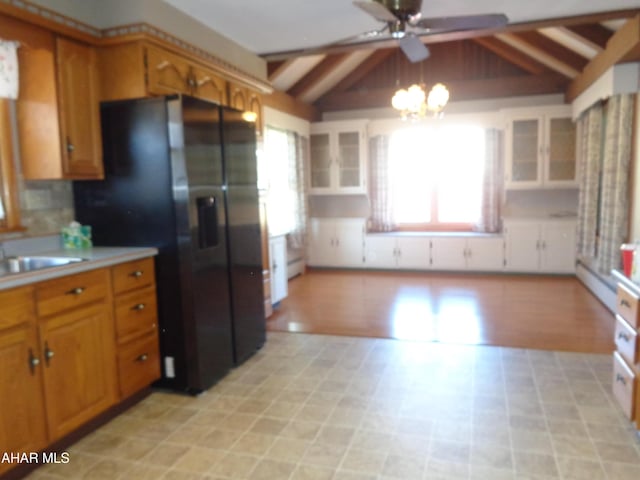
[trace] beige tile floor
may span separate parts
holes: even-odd
[[[272,480],[497,479],[640,480],[640,439],[615,405],[610,394],[611,356],[489,347],[283,333],[270,333],[267,344],[260,352],[209,391],[197,397],[156,392],[135,407],[69,448],[70,464],[48,465],[33,473],[29,479],[78,478],[99,479],[231,479]]]

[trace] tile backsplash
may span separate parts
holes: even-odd
[[[21,219],[27,235],[32,236],[59,233],[62,226],[66,225],[73,220],[74,215],[72,181],[52,180],[50,181],[20,181],[20,190]]]

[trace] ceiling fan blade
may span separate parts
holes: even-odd
[[[412,26],[432,31],[447,31],[484,29],[501,27],[507,24],[508,18],[503,14],[487,14],[485,15],[457,16],[432,18],[425,18],[418,21]]]
[[[371,0],[367,1],[357,1],[357,0],[352,3],[375,18],[380,21],[387,22],[394,22],[399,20],[390,10],[380,3]]]
[[[410,62],[414,63],[422,61],[426,59],[430,56],[430,52],[426,45],[416,36],[412,34],[408,34],[399,39],[399,46]]]

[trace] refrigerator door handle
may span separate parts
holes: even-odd
[[[199,248],[202,249],[218,246],[219,242],[218,235],[218,219],[217,200],[215,196],[207,196],[205,197],[198,197],[196,200],[198,216],[198,238]]]

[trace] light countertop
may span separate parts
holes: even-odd
[[[0,276],[0,290],[7,289],[82,272],[114,265],[157,255],[158,251],[156,248],[136,247],[92,247],[94,248],[72,250],[56,249],[29,253],[29,255],[40,256],[81,257],[87,261],[75,262],[67,265],[52,267],[21,273],[7,273]]]

